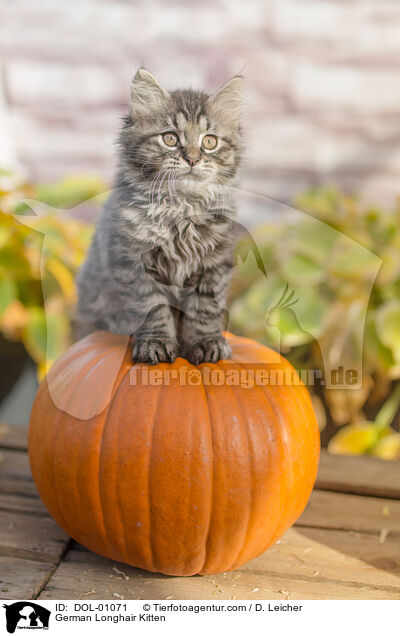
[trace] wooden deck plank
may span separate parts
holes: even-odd
[[[48,513],[46,509],[38,496],[33,495],[29,496],[14,493],[6,494],[0,492],[0,515],[3,512],[18,513],[23,513],[38,516],[49,517]]]
[[[27,450],[27,428],[20,426],[8,424],[0,422],[0,448],[12,449],[17,450]]]
[[[400,537],[400,501],[374,497],[370,497],[319,490],[314,490],[304,512],[297,522],[297,526],[308,526],[331,529],[348,530],[373,533],[379,536],[382,530],[390,532],[390,536]]]
[[[332,455],[322,449],[319,472],[315,488],[319,489],[389,498],[400,499],[400,461],[387,461],[369,456],[356,456]]]
[[[277,575],[285,576],[290,573],[291,578],[317,580],[322,584],[333,581],[356,586],[378,587],[396,590],[400,599],[400,544],[398,540],[387,537],[384,543],[380,543],[378,535],[346,531],[296,527],[291,529],[274,545],[268,551],[242,566],[242,571],[253,572],[255,576],[259,572],[273,572]]]
[[[18,557],[51,562],[57,562],[64,551],[69,539],[65,532],[49,517],[45,517],[31,516],[26,514],[10,513],[2,511],[0,518],[0,555]]]
[[[19,599],[33,599],[37,596],[55,569],[56,564],[7,556],[0,556],[0,600]]]
[[[400,556],[397,542],[387,540],[384,544],[380,544],[378,537],[347,532],[303,528],[289,530],[281,540],[267,552],[233,572],[205,577],[170,577],[145,572],[101,557],[87,551],[80,546],[74,546],[68,553],[40,595],[41,599],[110,599],[122,597],[126,599],[164,599],[168,597],[185,600],[192,599],[324,599],[400,599]]]
[[[11,599],[30,599],[36,597],[57,566],[66,548],[69,539],[49,517],[37,493],[34,483],[32,482],[28,456],[26,452],[26,430],[15,427],[8,427],[7,432],[0,441],[2,460],[0,464],[0,598],[4,600]]]
[[[4,450],[1,450],[2,459],[0,463],[0,481],[13,479],[14,480],[31,481],[32,479],[28,455],[26,452],[22,452],[18,450],[13,450],[8,449]]]
[[[38,598],[42,600],[82,600],[86,602],[98,599],[115,601],[121,599],[133,600],[137,599],[150,600],[160,599],[195,600],[280,600],[399,600],[400,594],[393,591],[388,591],[377,588],[352,587],[340,583],[300,581],[292,578],[273,576],[256,579],[252,573],[236,573],[241,576],[233,584],[229,579],[229,575],[220,575],[199,584],[198,578],[176,578],[172,580],[153,577],[149,579],[132,579],[125,582],[121,578],[117,583],[115,578],[110,579],[106,572],[100,566],[88,577],[83,577],[80,565],[69,562],[61,564],[57,574],[52,577]]]
[[[0,468],[0,493],[5,495],[12,494],[23,497],[39,497],[35,484],[31,480],[25,479],[19,479],[11,478],[9,479],[1,477],[1,466]]]
[[[39,515],[48,515],[39,497],[35,486],[31,478],[30,468],[27,453],[8,449],[1,451],[3,457],[0,463],[0,511],[17,512]]]

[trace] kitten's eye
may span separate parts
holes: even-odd
[[[173,133],[168,132],[168,133],[163,134],[163,140],[165,144],[169,147],[174,147],[176,146],[178,141],[177,136]]]
[[[213,135],[209,134],[210,135],[205,135],[202,140],[202,145],[206,150],[210,150],[214,149],[217,145],[218,141],[217,139],[218,138]]]

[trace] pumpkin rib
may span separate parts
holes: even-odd
[[[237,410],[235,415],[239,415],[240,419],[240,427],[243,438],[246,436],[246,427],[243,416],[242,412],[239,405],[239,413]],[[239,404],[239,401],[232,385],[227,385],[227,389],[228,388],[231,395],[233,395],[236,404]],[[210,572],[208,572],[208,567],[205,562],[202,569],[200,573],[206,574]],[[224,369],[226,365],[222,361],[215,364],[215,366],[219,367],[220,369]],[[232,568],[229,566],[224,566],[223,571],[227,571]],[[213,462],[213,475],[214,473],[215,465],[214,467],[215,462]],[[243,534],[243,539],[245,539],[246,531]],[[216,388],[218,389],[218,385]],[[250,499],[251,501],[251,494]],[[212,413],[212,411],[209,412]]]
[[[288,486],[287,465],[292,463],[288,461],[288,457],[291,453],[287,445],[286,435],[281,435],[281,439],[283,446],[284,465],[282,468],[282,474],[284,477],[284,497],[279,517],[278,517],[274,532],[271,535],[266,547],[262,549],[262,553],[270,545],[277,541],[283,533],[284,529],[281,533],[281,521],[287,510],[287,504],[290,490]],[[273,391],[266,392],[265,387],[260,387],[260,388],[269,401],[281,428],[287,435],[286,423],[280,411],[277,407],[275,397]],[[293,474],[291,470],[291,483],[293,487]]]
[[[207,416],[205,425],[202,417],[199,417],[199,422],[196,424],[207,429],[207,436],[209,440],[208,448],[209,460],[211,452],[211,468],[212,466],[213,449],[212,444],[212,435],[210,419],[210,414],[207,395],[202,378],[199,386],[201,389],[201,401],[204,407],[203,411]],[[210,472],[211,478],[210,491],[211,493],[209,511],[207,522],[207,531],[204,533],[205,537],[201,545],[201,552],[204,552],[204,559],[202,556],[202,565],[196,569],[200,571],[203,567],[207,554],[207,544],[212,516],[213,504],[213,495],[212,486],[213,472],[212,467]],[[194,447],[195,437],[193,434],[193,423],[191,423],[190,430],[190,440],[188,456],[190,457],[190,461],[188,465],[188,472],[190,476],[196,467],[194,463],[196,449]],[[193,560],[194,556],[189,554],[185,562],[185,571],[190,568],[190,560]],[[190,488],[188,499],[191,505],[192,499],[192,494],[193,488]],[[189,363],[189,374],[191,369],[196,369],[195,365]],[[193,514],[192,509],[188,510],[189,515],[188,519],[190,522],[190,518]]]
[[[78,459],[78,468],[76,472],[77,485],[78,503],[78,508],[84,510],[85,510],[84,499],[84,489],[82,487],[84,480],[85,465],[82,461],[84,454],[84,443],[85,431],[83,426],[79,426],[78,429],[79,440]],[[91,442],[91,438],[89,442]]]
[[[281,440],[283,447],[284,465],[282,468],[282,473],[284,476],[284,496],[282,504],[281,513],[277,520],[277,524],[274,531],[271,535],[269,542],[269,545],[278,540],[281,535],[280,531],[281,529],[281,521],[287,510],[290,489],[288,483],[288,465],[291,466],[291,462],[288,462],[288,456],[293,454],[289,450],[287,443],[287,439],[286,435],[281,435]],[[281,428],[287,434],[286,426],[286,422],[277,408],[274,398],[273,392],[267,394],[278,421]],[[290,471],[291,483],[293,487],[293,471]]]
[[[248,511],[246,529],[243,535],[243,541],[231,565],[229,566],[228,571],[234,569],[236,561],[237,561],[245,545],[249,529],[251,516],[251,510],[254,497],[253,486],[254,465],[253,465],[250,441],[248,428],[246,425],[243,410],[237,394],[240,387],[231,386],[232,392],[235,398],[235,401],[238,407],[238,413],[240,413],[240,420],[245,431],[245,435],[247,438],[247,444],[248,456],[250,460],[250,485]],[[240,366],[235,364],[232,366]]]
[[[103,530],[103,544],[106,545],[110,542],[106,525],[105,521],[105,517],[101,495],[100,481],[101,477],[101,460],[103,445],[103,440],[104,436],[103,434],[106,423],[109,413],[109,411],[105,411],[105,416],[103,425],[102,430],[100,436],[100,444],[97,462],[98,466],[97,475],[98,497],[97,497],[99,504],[98,508],[99,512],[99,518],[101,522],[100,524]],[[111,404],[108,405],[111,406]]]
[[[291,471],[291,486],[288,486],[287,471],[282,471],[285,476],[285,498],[283,508],[281,511],[281,516],[277,519],[277,523],[275,529],[270,538],[265,544],[265,546],[260,553],[264,552],[270,545],[278,540],[286,530],[281,528],[281,518],[285,516],[285,512],[287,512],[287,506],[288,496],[290,492],[293,492],[293,487],[294,483],[293,479],[293,471]],[[259,385],[255,384],[253,388],[257,387],[257,388],[264,396],[264,398],[270,406],[279,422],[281,429],[286,430],[288,422],[282,415],[277,407],[273,391],[267,391],[268,385]],[[285,436],[281,436],[282,442],[284,443],[285,449],[284,457],[286,466],[288,464],[287,460],[288,455],[292,456],[291,449],[288,448]],[[287,396],[285,396],[295,400],[298,407],[298,411],[301,412],[301,409],[297,400],[294,395],[295,391],[291,389]],[[244,360],[236,364],[241,368],[246,369]],[[280,356],[285,365],[280,365],[293,367],[285,359]],[[240,564],[240,557],[235,564],[234,567],[238,567]],[[301,382],[298,386],[306,388]],[[248,339],[240,339],[244,341]],[[259,344],[256,348],[260,348]],[[281,388],[279,392],[283,392]],[[289,462],[291,466],[293,462]],[[286,384],[285,387],[287,389]]]
[[[208,524],[204,546],[204,559],[199,572],[202,572],[205,566],[207,560],[209,543],[210,541],[214,504],[214,451],[213,444],[212,411],[211,413],[208,393],[202,378],[201,384],[207,407],[207,419],[209,431],[210,445],[210,455],[211,469],[210,473],[211,477],[210,489],[211,493],[211,501],[209,517],[207,524]],[[190,364],[190,366],[196,367]]]
[[[115,483],[115,500],[118,505],[120,524],[122,528],[122,534],[124,543],[125,559],[129,560],[129,554],[127,540],[123,530],[126,525],[121,498],[121,489],[120,480],[116,476]],[[121,392],[123,394],[132,389],[131,388],[129,379],[130,377],[131,366],[127,366],[127,367],[121,378],[118,390],[113,398],[113,402],[115,402],[117,398],[117,393]],[[121,447],[120,441],[118,441],[117,448],[118,465],[120,465]],[[123,439],[123,432],[120,436],[121,426],[121,421],[119,417],[119,424],[117,433],[118,435],[118,440]]]
[[[120,391],[126,378],[130,371],[129,367],[122,372],[124,373],[119,372],[114,385],[112,394],[110,398],[109,408],[107,409],[100,437],[100,444],[98,466],[98,496],[100,504],[100,509],[106,538],[111,545],[113,545],[112,538],[110,541],[108,526],[106,522],[106,517],[104,504],[102,495],[101,494],[102,490],[101,486],[102,472],[106,469],[102,469],[103,459],[103,450],[105,434],[110,420],[110,414],[112,411],[112,406],[116,397]],[[122,534],[125,546],[125,554],[127,555],[126,539],[123,533]],[[118,501],[117,495],[113,501]],[[117,479],[115,483],[119,483]]]
[[[290,494],[293,492],[294,480],[293,470],[290,470],[290,479],[289,481],[288,466],[292,467],[293,461],[288,461],[288,456],[293,460],[293,454],[287,443],[287,439],[291,437],[287,428],[289,424],[288,418],[284,418],[276,403],[276,394],[272,391],[266,391],[266,387],[260,386],[260,388],[267,397],[272,405],[280,424],[281,429],[287,434],[281,436],[281,437],[285,450],[285,467],[283,471],[285,487],[285,495],[283,508],[274,533],[271,538],[271,543],[275,543],[286,530],[285,526],[282,527],[282,518],[285,518],[291,506],[291,502],[288,503]],[[285,384],[286,392],[285,401],[294,399],[294,394],[296,387],[292,387],[289,389]],[[299,407],[297,400],[296,402],[297,407]],[[283,389],[279,389],[280,394]],[[301,412],[300,408],[297,409]],[[288,524],[290,527],[291,523]]]
[[[188,442],[189,450],[188,454],[190,458],[187,468],[189,475],[192,475],[195,471],[196,448],[194,447],[195,441],[195,436],[193,433],[194,426],[195,425],[191,424],[190,429],[190,439]],[[191,562],[193,559],[193,555],[188,554],[186,559],[184,563],[185,571],[190,568]],[[193,486],[193,482],[194,481],[190,480],[190,486],[188,496],[188,501],[191,505],[192,500]],[[186,537],[188,534],[188,521],[190,521],[192,514],[192,510],[189,509],[188,512],[189,513],[188,518],[186,521]],[[207,399],[203,398],[203,403]],[[205,549],[205,544],[203,544],[203,549]],[[207,417],[207,425],[209,423]],[[210,508],[212,510],[212,502]],[[202,421],[200,425],[203,425]],[[211,511],[210,513],[210,519],[211,517]]]
[[[180,464],[183,489],[181,502],[176,501],[176,494],[171,493],[174,505],[180,507],[178,511],[181,524],[177,529],[179,545],[187,545],[188,549],[182,551],[176,564],[183,577],[199,573],[204,561],[203,553],[207,550],[206,545],[213,501],[213,492],[208,487],[212,481],[212,465],[210,461],[210,454],[212,450],[212,438],[210,430],[210,418],[207,398],[204,383],[200,382],[197,386],[180,387],[178,391],[182,396],[187,395],[192,396],[197,408],[193,410],[186,419],[185,410],[178,408],[178,415],[177,424],[182,430],[183,439],[177,438],[177,460]],[[166,400],[165,405],[166,410],[171,404],[171,390],[165,385],[162,390]],[[168,566],[163,571],[168,574],[177,574],[176,567],[169,562]],[[170,461],[174,461],[170,451],[170,446],[163,444],[161,452],[165,452]],[[177,363],[178,368],[188,367],[187,361],[180,358]],[[174,526],[174,507],[166,512]],[[167,428],[170,434],[174,431],[171,427],[171,420],[167,416]],[[194,518],[201,516],[201,525],[196,524]],[[190,364],[187,373],[197,367]],[[199,464],[203,467],[204,471],[199,471]],[[191,508],[196,503],[196,512]],[[201,439],[202,447],[197,446]],[[176,545],[173,550],[176,554]],[[201,528],[199,533],[196,528]]]
[[[270,393],[264,392],[261,386],[255,384],[252,390],[256,389],[259,395],[262,396],[262,400],[265,404],[265,401],[272,412],[274,416],[273,428],[276,429],[276,420],[279,419],[279,412],[278,414],[274,403],[271,399]],[[244,541],[242,548],[237,558],[232,567],[233,568],[238,567],[241,563],[241,559],[246,546],[246,542]],[[248,370],[245,362],[236,362],[237,366],[244,370]],[[272,538],[273,533],[270,533],[269,540],[265,543],[268,548],[273,542]],[[251,520],[251,514],[249,518],[248,531],[249,531]],[[254,453],[254,445],[249,443],[249,448],[252,448]],[[276,523],[275,531],[279,524],[279,516]],[[260,552],[264,552],[266,548],[265,548]],[[246,535],[246,540],[248,539]],[[268,363],[265,364],[268,366]]]
[[[72,536],[69,526],[64,517],[62,513],[60,501],[57,488],[55,464],[56,462],[56,453],[53,453],[53,456],[51,464],[51,474],[52,480],[54,484],[54,490],[56,505],[58,509],[58,513],[61,520],[64,528],[66,532]],[[63,413],[62,411],[59,411],[57,415],[54,423],[55,433],[53,442],[54,444],[55,449],[57,445],[57,439],[59,435],[61,429],[59,425],[62,419]]]
[[[107,474],[110,478],[110,471],[114,465],[124,467],[118,479],[118,470],[115,471],[115,485],[117,489],[117,499],[120,504],[120,512],[124,537],[127,554],[126,562],[132,565],[133,558],[132,554],[139,554],[140,562],[133,565],[154,571],[154,568],[148,565],[150,561],[149,549],[151,522],[150,503],[146,503],[146,511],[141,510],[142,517],[137,517],[138,509],[132,511],[130,505],[131,500],[135,503],[134,491],[127,490],[127,485],[138,486],[135,480],[135,475],[141,479],[141,486],[146,502],[150,502],[148,473],[150,466],[149,456],[151,445],[151,437],[147,437],[149,446],[144,445],[142,456],[139,456],[135,441],[131,434],[140,423],[137,419],[137,411],[143,408],[139,395],[138,407],[129,413],[133,417],[131,422],[127,416],[125,405],[135,405],[135,400],[130,398],[141,388],[137,386],[131,386],[129,377],[132,366],[129,366],[120,388],[120,394],[117,399],[113,411],[114,420],[121,422],[121,426],[112,431],[111,442],[117,446],[117,456],[109,458],[109,466]],[[146,422],[151,422],[154,417],[154,412],[146,416]],[[132,524],[133,519],[141,522],[140,530]],[[147,529],[146,538],[143,538],[143,527]],[[147,550],[139,547],[146,542]],[[151,391],[151,386],[146,388]]]
[[[239,552],[231,567],[228,569],[235,569],[240,562],[241,557],[244,550],[247,542],[251,519],[251,514],[249,514],[248,523],[245,537],[243,543]],[[276,410],[271,404],[264,392],[260,391],[263,401],[267,401],[272,410],[276,417]],[[237,367],[242,370],[247,370],[246,363],[235,363]],[[254,452],[253,444],[250,441],[250,436],[248,431],[248,447]],[[256,387],[260,390],[262,388],[255,384],[253,388]],[[242,408],[239,401],[239,407],[242,411]],[[251,502],[253,501],[254,495],[253,493],[252,496]],[[253,471],[254,469],[254,461],[253,463]]]
[[[273,531],[271,532],[267,542],[266,541],[265,547],[261,549],[260,553],[264,552],[269,546],[273,544],[276,540],[275,538],[279,532],[279,528],[283,512],[285,510],[285,506],[287,498],[287,487],[285,490],[285,497],[283,503],[283,507],[281,501],[280,515],[277,517],[275,526]],[[276,421],[281,425],[282,423],[282,419],[276,406],[275,402],[271,393],[267,393],[262,390],[262,387],[258,387],[261,392],[264,396],[275,416]],[[285,445],[283,442],[282,454],[283,460],[287,465],[287,452],[284,452],[287,450]],[[284,465],[282,468],[282,472],[284,475]]]
[[[119,515],[119,524],[122,529],[125,525],[124,520],[123,507],[121,502],[120,489],[120,482],[117,477],[115,480],[115,496],[114,500],[117,504],[117,507]],[[130,373],[130,368],[128,367],[121,380],[118,389],[115,394],[112,400],[113,404],[115,402],[117,395],[119,391],[123,392],[126,380]],[[125,555],[126,562],[129,558],[128,548],[125,533],[122,531],[121,534],[123,538]],[[121,456],[120,449],[120,445],[118,442],[117,449],[117,464],[120,465]],[[120,418],[118,418],[118,428],[117,433],[118,439],[122,439],[124,437],[120,434],[121,430]]]
[[[65,527],[66,532],[72,536],[72,532],[69,530],[69,524],[66,522],[65,517],[62,511],[56,477],[57,472],[55,468],[56,456],[56,452],[53,452],[51,465],[52,481],[54,485],[54,490],[56,502],[58,506],[59,513],[63,523]],[[61,425],[66,415],[65,411],[59,410],[57,408],[57,412],[55,416],[54,426],[55,430],[54,443],[54,451],[57,447],[57,439],[62,429]],[[51,394],[48,395],[51,401]]]
[[[152,494],[152,480],[151,476],[152,468],[152,462],[155,434],[155,430],[157,426],[158,419],[162,398],[163,391],[162,390],[158,392],[154,419],[152,423],[151,438],[148,466],[149,467],[148,474],[148,485],[149,507],[150,512],[149,535],[149,545],[150,551],[151,571],[156,571],[155,554],[153,534],[152,528],[153,524],[154,504],[152,504],[153,497]]]

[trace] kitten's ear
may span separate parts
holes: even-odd
[[[135,75],[131,84],[131,89],[130,112],[133,117],[139,117],[148,116],[151,111],[164,109],[169,96],[166,90],[163,88],[152,74],[144,68],[140,68]]]
[[[221,117],[229,124],[238,126],[242,109],[243,99],[243,78],[240,76],[235,76],[209,97],[209,105],[210,107],[217,117]]]

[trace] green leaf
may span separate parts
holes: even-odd
[[[61,314],[53,315],[47,315],[47,357],[49,361],[54,361],[66,350],[69,344],[69,322],[66,316]]]
[[[97,176],[96,175],[69,175],[57,183],[53,184],[42,184],[37,186],[36,191],[36,195],[37,199],[57,208],[69,208],[80,204],[106,192],[108,188],[104,181]]]
[[[323,264],[329,259],[330,252],[334,244],[338,237],[337,231],[328,225],[314,219],[305,219],[302,223],[298,224],[294,227],[294,235],[292,243],[296,253],[305,255],[316,263]]]
[[[295,291],[295,298],[299,298],[299,302],[293,306],[293,310],[303,330],[310,332],[315,339],[323,334],[325,319],[332,305],[332,301],[325,297],[323,291],[320,287],[311,286],[307,287],[298,287]]]
[[[4,313],[7,308],[18,296],[18,292],[17,287],[14,281],[8,278],[2,278],[0,281],[0,318]]]
[[[14,245],[12,246],[8,246],[0,249],[0,276],[3,270],[5,276],[9,276],[11,272],[15,278],[22,278],[30,275],[30,264],[23,251],[19,251],[18,246]]]
[[[51,257],[46,260],[46,268],[57,282],[65,298],[68,303],[76,301],[76,290],[74,277],[71,271],[66,267],[62,261],[53,257]]]
[[[355,282],[359,280],[370,280],[374,278],[379,268],[381,261],[377,256],[362,246],[346,237],[342,237],[336,244],[332,256],[332,262],[330,268],[330,274],[340,278],[348,278]]]
[[[10,227],[0,226],[0,248],[1,248],[5,247],[11,238],[12,232]]]
[[[57,359],[66,349],[68,345],[69,325],[67,318],[60,314],[53,315],[49,313],[46,315],[45,309],[40,307],[29,308],[29,314],[28,321],[23,336],[24,344],[32,357],[39,363],[47,361],[51,362]]]
[[[280,271],[282,276],[289,284],[305,286],[315,284],[323,281],[326,275],[323,267],[322,267],[311,258],[303,254],[296,254],[284,255],[280,257]]]
[[[271,298],[278,297],[281,291],[284,286],[281,280],[275,274],[271,274],[267,279],[263,276],[247,289],[247,291],[233,301],[229,310],[229,328],[236,332],[258,340],[266,344],[278,344],[267,336],[267,331],[266,316],[271,302]]]
[[[378,285],[385,285],[393,282],[399,277],[400,273],[400,253],[399,249],[392,246],[387,246],[385,250],[381,252],[380,256],[382,257],[383,261],[377,277],[377,281],[376,281]]]
[[[314,339],[313,335],[303,329],[299,323],[296,315],[291,308],[279,307],[272,309],[268,317],[268,327],[277,329],[280,334],[281,343],[287,346],[295,346],[309,342]]]
[[[376,428],[374,423],[365,422],[348,425],[340,429],[330,441],[328,445],[328,452],[335,454],[343,454],[356,455],[363,454],[371,450],[378,440],[379,432]]]
[[[379,339],[376,326],[376,311],[371,311],[367,313],[364,334],[364,358],[369,367],[374,369],[378,369],[382,372],[389,373],[396,364],[393,354],[390,348],[384,345]]]
[[[397,362],[400,362],[400,301],[394,300],[385,303],[377,309],[376,316],[376,326],[378,336],[382,343],[388,347],[392,352]]]
[[[372,455],[386,460],[395,460],[400,459],[400,433],[393,433],[381,438],[371,452]]]
[[[24,345],[32,357],[38,362],[40,362],[46,359],[47,351],[47,328],[45,312],[42,307],[33,307],[28,310],[28,319],[26,327],[23,334]]]

